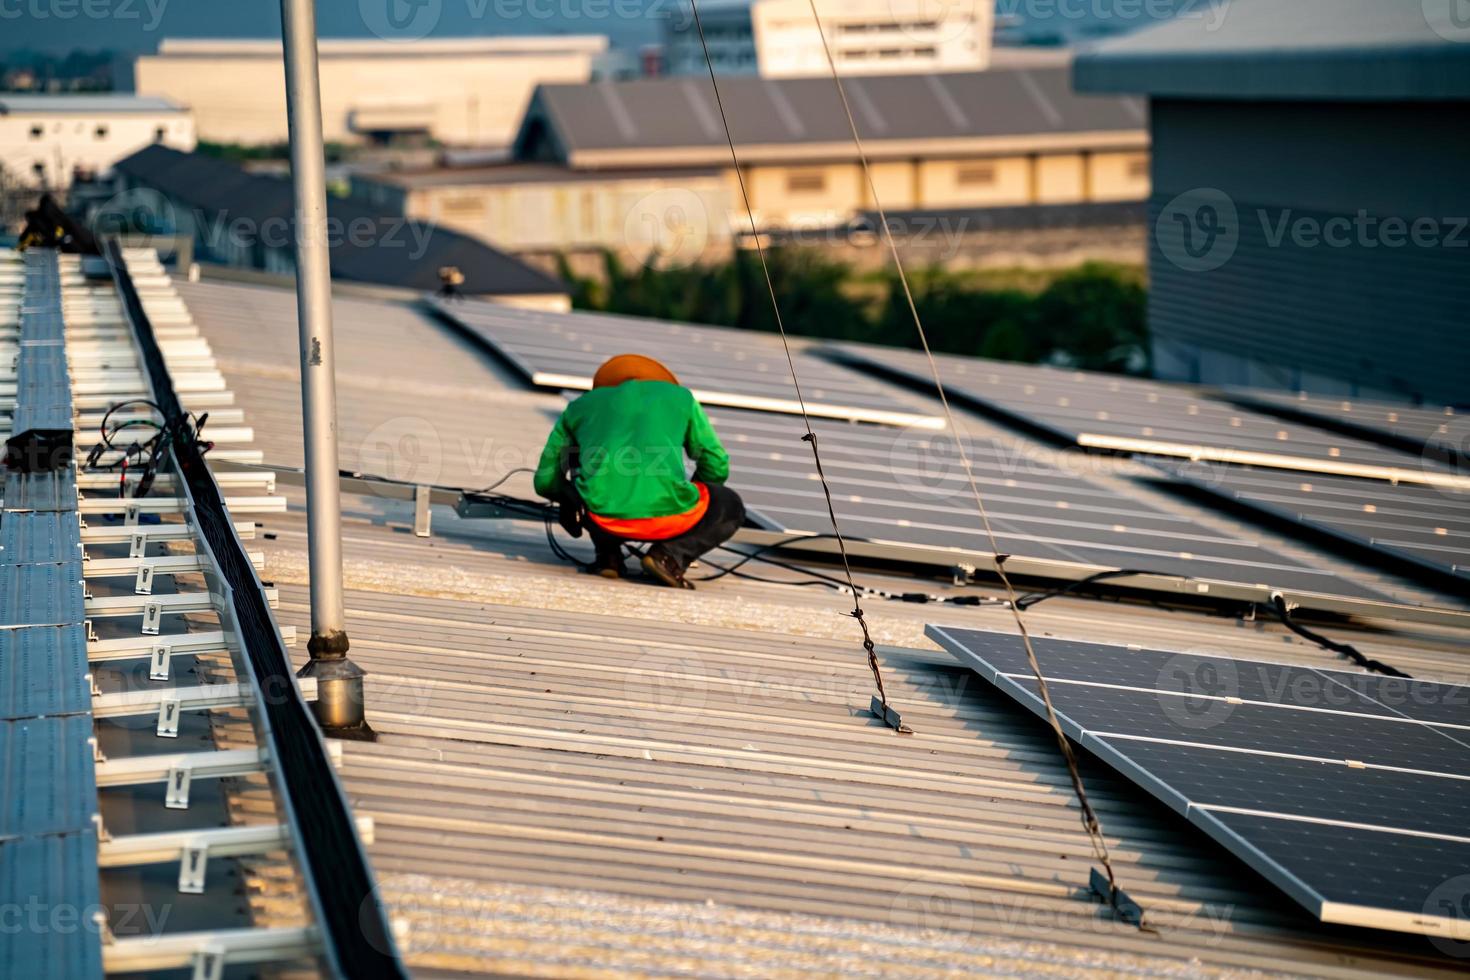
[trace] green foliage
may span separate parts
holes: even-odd
[[[913,300],[933,350],[940,352],[1027,362],[1050,362],[1093,370],[1139,373],[1147,368],[1146,292],[1141,269],[1092,262],[1067,271],[952,272],[937,268],[910,272]],[[604,275],[596,280],[576,277],[563,257],[559,270],[572,287],[576,308],[773,332],[778,328],[757,254],[741,251],[728,263],[664,270],[648,266],[628,270],[611,252],[604,257]],[[787,331],[795,335],[916,348],[919,344],[907,298],[897,275],[863,276],[811,249],[776,248],[767,252],[771,278]]]

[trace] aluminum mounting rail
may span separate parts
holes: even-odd
[[[175,431],[159,498],[86,498],[80,507],[85,517],[122,519],[108,531],[127,535],[131,558],[145,558],[158,528],[178,524],[189,528],[198,560],[189,570],[206,581],[206,593],[112,596],[91,600],[88,616],[141,615],[143,638],[127,642],[97,641],[99,658],[148,656],[151,681],[167,677],[167,659],[187,649],[227,649],[234,665],[235,682],[187,687],[162,684],[93,699],[102,717],[153,716],[158,737],[176,736],[182,714],[228,706],[247,710],[258,748],[244,754],[188,753],[153,762],[104,760],[99,767],[104,779],[163,778],[169,807],[185,807],[191,780],[237,768],[266,775],[281,820],[266,828],[230,827],[192,834],[136,835],[104,843],[103,866],[134,860],[181,860],[180,890],[188,894],[205,888],[205,859],[211,855],[284,851],[292,856],[313,920],[298,929],[230,930],[113,941],[103,950],[107,971],[121,973],[192,967],[196,978],[217,978],[225,963],[284,963],[311,955],[330,976],[404,976],[363,847],[362,830],[352,816],[328,750],[306,703],[317,686],[311,678],[295,678],[282,632],[271,612],[276,595],[262,583],[231,514],[281,512],[284,501],[271,495],[224,497],[209,464],[220,459],[247,462],[260,459],[258,451],[212,449],[203,457],[191,433]],[[218,394],[204,385],[212,372],[198,369],[199,347],[189,347],[189,375],[177,370],[150,317],[156,308],[188,330],[187,310],[168,299],[171,290],[151,254],[125,251],[116,241],[107,241],[103,250],[139,360],[148,398],[167,419],[198,410],[197,393]],[[162,630],[165,613],[196,612],[202,604],[218,619],[218,628],[195,634]],[[139,290],[133,272],[149,276],[151,289]],[[231,489],[261,485],[233,476]]]

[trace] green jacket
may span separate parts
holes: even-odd
[[[724,483],[729,474],[729,458],[702,407],[687,388],[660,381],[631,381],[617,386],[595,389],[580,396],[566,408],[548,438],[534,479],[536,492],[554,500],[563,489],[570,450],[579,449],[580,468],[575,485],[589,511],[603,517],[626,519],[665,517],[685,513],[698,503],[698,491],[686,474],[685,453],[696,465],[693,479],[705,483]]]

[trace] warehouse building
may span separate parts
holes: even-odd
[[[90,95],[22,95],[0,94],[0,168],[11,183],[53,191],[66,191],[77,177],[88,179],[106,174],[116,162],[155,142],[187,153],[196,146],[194,120],[189,110],[169,99],[112,94]]]
[[[1237,0],[1216,31],[1199,19],[1183,19],[1105,44],[1077,58],[1074,78],[1080,91],[1111,94],[1146,93],[1151,99],[1153,166],[1150,322],[1157,370],[1165,377],[1216,384],[1249,384],[1336,395],[1464,403],[1470,355],[1463,339],[1470,289],[1470,28],[1451,19],[1452,5],[1408,0]]]
[[[721,119],[708,79],[668,78],[610,84],[541,86],[534,95],[515,143],[515,166],[460,171],[441,169],[359,176],[353,193],[495,242],[511,250],[624,248],[651,235],[681,254],[726,247],[747,222]],[[1138,99],[1076,96],[1065,68],[925,75],[898,75],[846,80],[882,204],[893,211],[971,212],[975,209],[1142,201],[1149,193],[1146,109]],[[874,206],[836,89],[829,78],[751,78],[723,79],[720,90],[758,225],[764,231],[842,229]]]
[[[553,37],[507,37],[460,39],[420,39],[409,45],[385,40],[326,39],[319,42],[324,139],[349,144],[388,142],[396,138],[432,139],[453,145],[500,146],[510,143],[532,91],[538,83],[584,82],[592,77],[594,62],[608,49],[607,37],[569,35]],[[163,96],[192,106],[202,140],[250,145],[284,143],[288,137],[281,45],[273,40],[202,40],[165,39],[156,54],[140,56],[135,63],[135,86],[138,94]]]
[[[983,70],[988,67],[994,20],[993,4],[984,2],[934,3],[923,0],[827,0],[818,6],[823,28],[819,32],[809,0],[738,0],[700,8],[703,39],[693,16],[685,9],[666,18],[664,36],[669,74],[698,76],[707,73],[705,46],[709,47],[709,60],[719,74],[758,74],[768,77],[823,76],[830,72],[822,32],[843,75],[862,75]]]
[[[90,221],[98,230],[182,239],[194,257],[205,262],[282,276],[294,276],[296,239],[292,187],[288,180],[248,173],[228,162],[200,154],[186,154],[153,145],[117,164],[116,194],[95,209]],[[432,224],[379,210],[362,201],[331,197],[328,201],[328,234],[333,278],[354,283],[422,293],[441,287],[440,269],[453,266],[465,276],[461,292],[530,307],[558,310],[570,307],[565,284],[474,238]]]

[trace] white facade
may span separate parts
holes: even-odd
[[[75,175],[102,176],[118,161],[155,142],[186,152],[196,148],[195,122],[188,110],[165,99],[115,95],[0,95],[0,165],[13,182],[60,192],[70,187]]]
[[[600,35],[461,39],[423,39],[408,43],[380,40],[323,40],[319,42],[324,137],[330,142],[365,143],[405,134],[428,136],[458,146],[505,146],[513,139],[531,92],[540,83],[585,83],[592,77],[594,63],[607,51],[608,40]],[[164,96],[192,107],[201,140],[252,145],[284,143],[288,138],[280,42],[259,40],[165,40],[156,54],[140,56],[135,63],[135,86],[138,94]]]
[[[822,0],[817,6],[838,72],[843,75],[900,74],[985,70],[989,65],[994,15],[994,0]],[[756,0],[752,5],[753,33],[760,73],[767,77],[793,77],[829,74],[830,68],[808,0]]]

